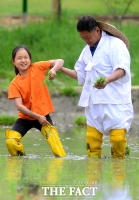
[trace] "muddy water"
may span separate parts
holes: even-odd
[[[139,161],[138,157],[139,145],[139,139],[131,130],[128,135],[128,144],[131,148],[131,152],[129,157],[122,160],[116,159],[112,159],[110,153],[109,137],[104,137],[102,159],[96,159],[88,158],[86,154],[85,143],[85,137],[86,129],[82,128],[72,127],[69,132],[66,131],[60,132],[61,141],[66,151],[67,155],[65,158],[55,158],[52,153],[49,146],[39,131],[32,129],[22,140],[27,156],[23,157],[10,157],[5,145],[5,136],[2,134],[4,126],[0,131],[1,148],[0,165],[0,169],[1,173],[0,178],[0,199],[5,200],[26,199],[24,200],[32,199],[36,200],[52,199],[72,199],[76,200],[81,199],[116,200],[128,200],[132,199],[134,200],[139,199],[139,193],[138,189],[139,181],[138,177],[139,169]]]
[[[1,170],[0,179],[0,199],[4,200],[29,199],[39,200],[52,199],[66,200],[71,199],[76,200],[80,199],[84,200],[88,199],[109,200],[139,200],[139,191],[138,189],[139,181],[138,177],[139,171],[139,106],[136,100],[138,97],[138,91],[134,95],[135,99],[134,100],[135,117],[130,130],[127,136],[128,145],[131,149],[130,156],[122,160],[111,158],[110,151],[109,137],[104,137],[102,149],[102,159],[95,159],[87,157],[85,146],[86,146],[85,141],[86,128],[77,128],[74,123],[74,119],[79,115],[83,115],[84,111],[77,107],[77,99],[73,99],[70,102],[68,98],[54,98],[53,100],[56,108],[56,112],[52,114],[52,118],[59,131],[62,143],[66,151],[67,155],[65,158],[55,158],[52,153],[49,146],[39,131],[33,129],[27,133],[27,134],[22,140],[27,156],[23,157],[10,157],[5,145],[5,138],[3,131],[6,127],[1,127],[0,132],[0,138],[1,142],[0,149],[0,172]],[[8,113],[11,115],[17,113],[13,105],[3,98],[1,106],[1,113]]]

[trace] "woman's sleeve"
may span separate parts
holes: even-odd
[[[130,57],[129,52],[124,43],[119,39],[117,39],[116,42],[111,45],[110,53],[110,57],[113,69],[113,71],[116,71],[118,68],[123,69],[124,69],[125,73],[125,75],[121,78],[118,80],[120,81],[124,83],[124,82],[128,82],[131,78],[130,67]]]
[[[85,70],[84,70],[86,66],[83,60],[84,52],[85,49],[84,48],[79,57],[79,58],[75,64],[74,68],[77,73],[77,77],[78,83],[79,85],[83,85],[85,81],[85,78],[86,74]]]

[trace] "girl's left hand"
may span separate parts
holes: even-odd
[[[48,73],[49,73],[49,79],[51,80],[55,79],[56,75],[56,71],[52,68]]]

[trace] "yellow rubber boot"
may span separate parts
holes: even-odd
[[[91,157],[96,157],[100,158],[101,156],[102,147],[101,149],[102,141],[103,134],[98,131],[98,130],[93,127],[89,126],[87,126],[87,133],[86,138],[87,148],[88,156]]]
[[[112,157],[115,158],[123,158],[125,157],[126,141],[125,134],[126,136],[126,130],[124,129],[114,129],[110,131],[110,142],[112,146],[111,149]]]
[[[49,123],[48,123],[44,126],[42,126],[41,132],[50,146],[52,151],[53,152],[55,156],[61,157],[65,157],[66,155],[66,153],[61,142],[59,138],[59,135],[57,130],[54,126]]]
[[[5,129],[6,141],[6,145],[8,150],[11,155],[12,156],[16,156],[20,155],[21,156],[25,155],[24,148],[21,142],[20,141],[21,137],[22,137],[20,133],[16,131],[8,129],[6,131]]]

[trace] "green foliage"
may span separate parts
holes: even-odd
[[[128,11],[130,12],[130,6],[132,10],[132,5],[134,2],[134,0],[111,0],[113,1],[109,0],[99,0],[106,5],[106,9],[107,8],[109,13],[115,15],[121,14],[125,14],[129,12]]]
[[[49,71],[46,75],[44,80],[43,80],[42,84],[48,84],[50,80],[51,72]]]
[[[60,93],[66,96],[72,97],[77,95],[77,93],[75,89],[70,87],[67,87],[62,89],[61,88]]]
[[[78,117],[74,120],[75,124],[79,125],[77,126],[82,126],[86,125],[86,117],[84,116],[80,116]]]
[[[78,32],[76,30],[76,24],[77,20],[75,19],[75,15],[71,15],[70,18],[66,15],[66,18],[63,13],[62,20],[59,22],[55,20],[49,18],[45,21],[40,23],[35,23],[29,24],[15,28],[9,29],[1,27],[0,30],[0,39],[1,37],[0,44],[1,49],[0,64],[1,69],[0,72],[0,89],[4,88],[9,86],[10,81],[15,77],[14,69],[11,62],[11,53],[14,47],[20,44],[23,44],[29,47],[33,57],[32,62],[36,61],[53,59],[62,58],[65,62],[64,66],[68,68],[72,69],[82,50],[85,44],[79,36]],[[139,44],[139,39],[138,34],[134,34],[139,32],[139,26],[133,23],[126,23],[122,28],[122,32],[129,38],[130,44],[131,65],[132,81],[132,85],[139,85],[139,72],[138,68],[139,64],[139,59],[138,55],[139,49],[138,42]],[[56,78],[53,82],[55,83],[55,80],[62,83],[64,87],[72,87],[77,86],[77,81],[68,77],[65,75],[59,72]],[[62,2],[63,8],[63,12],[65,12],[66,6],[72,2],[67,1]],[[54,84],[50,84],[54,87],[61,87]],[[76,4],[75,0],[72,4]],[[96,6],[96,2],[94,2],[94,6]],[[76,8],[73,12],[77,11]],[[69,6],[69,10],[71,9]]]
[[[103,84],[104,84],[105,80],[105,77],[101,76],[97,78],[96,79],[94,84],[96,85]]]
[[[63,0],[61,1],[62,7],[62,13],[67,16],[69,17],[73,17],[73,13],[74,15],[85,14],[93,14],[98,15],[109,14],[108,10],[106,8],[108,7],[107,3],[105,7],[105,4],[104,4],[106,0],[94,0],[96,1],[90,0],[86,0],[88,1],[82,0]],[[50,16],[52,7],[52,0],[39,0],[39,7],[38,4],[38,0],[28,0],[28,8],[27,12],[30,14],[42,14],[46,16]],[[0,14],[8,14],[6,15],[13,14],[15,15],[23,13],[22,12],[22,1],[16,0],[14,0],[14,5],[13,2],[10,0],[4,0],[6,1],[1,1],[0,5]],[[133,2],[128,12],[128,14],[138,14],[138,8],[139,4],[138,0],[133,0]],[[128,0],[107,0],[108,4],[113,5],[113,2],[117,2],[116,3],[117,8],[121,10],[125,5],[125,2]]]
[[[125,155],[129,156],[129,155],[131,151],[129,146],[126,146]]]
[[[0,32],[1,41],[0,39],[1,52],[0,61],[1,70],[0,75],[1,83],[1,87],[7,87],[12,79],[15,75],[14,73],[14,69],[11,63],[11,54],[12,50],[16,45],[23,44],[28,46],[32,54],[33,59],[32,62],[42,60],[61,58],[65,60],[64,66],[73,69],[73,67],[80,54],[82,49],[86,45],[81,39],[76,31],[76,26],[74,20],[71,24],[66,19],[60,22],[55,21],[33,24],[29,24],[24,27],[15,28],[10,31],[6,29],[1,27]],[[138,68],[139,64],[139,60],[137,52],[139,52],[139,46],[137,45],[139,42],[139,38],[137,34],[133,34],[139,32],[139,27],[135,25],[129,25],[123,26],[123,31],[129,39],[130,43],[130,49],[129,49],[131,56],[131,72],[133,76],[132,79],[132,85],[139,85],[139,79],[138,81],[139,73]],[[72,87],[77,85],[77,81],[68,77],[61,73],[57,73],[56,79],[64,83],[64,86],[72,86]],[[5,82],[5,78],[8,80]]]
[[[13,125],[15,122],[17,118],[17,116],[4,115],[0,115],[0,125],[8,125],[6,126],[11,125]]]

